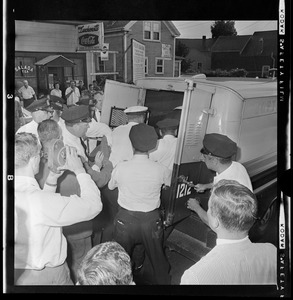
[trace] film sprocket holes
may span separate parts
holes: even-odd
[[[50,141],[48,149],[48,165],[49,169],[56,173],[58,173],[58,167],[62,167],[65,165],[66,161],[66,149],[62,140],[58,139],[54,139]]]

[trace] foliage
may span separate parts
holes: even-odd
[[[189,49],[185,44],[180,41],[179,40],[177,44],[176,42],[175,54],[176,56],[185,57],[189,54]]]
[[[236,36],[237,34],[237,32],[235,28],[235,21],[230,21],[232,20],[226,21],[222,21],[215,21],[215,23],[211,25],[211,31],[213,40],[214,39],[218,38],[220,36]]]
[[[246,77],[248,73],[245,69],[241,69],[235,68],[237,69],[232,69],[228,71],[226,70],[224,70],[218,69],[207,72],[205,72],[205,75],[208,77]]]
[[[189,53],[189,49],[185,44],[180,41],[179,40],[177,44],[176,42],[175,55],[178,56],[185,58],[181,61],[181,72],[183,73],[190,69],[191,66],[194,60],[188,59],[186,57]]]

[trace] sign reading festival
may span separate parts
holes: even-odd
[[[84,51],[101,50],[103,46],[104,42],[104,29],[103,24],[101,21],[100,23],[88,24],[84,25],[80,25],[77,27],[78,33],[78,50],[80,51]]]

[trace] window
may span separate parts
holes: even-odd
[[[156,69],[155,73],[158,74],[164,74],[164,60],[160,58],[156,58]]]
[[[148,72],[148,57],[145,57],[145,73],[147,76]]]
[[[94,62],[95,68],[94,72],[98,73],[101,72],[105,72],[105,62],[101,60],[100,53],[94,53]]]
[[[160,41],[160,35],[161,29],[160,22],[158,21],[145,21],[144,24],[144,31],[143,36],[144,40]]]

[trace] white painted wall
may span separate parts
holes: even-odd
[[[76,52],[77,46],[77,30],[74,25],[70,25],[54,24],[38,22],[30,21],[23,21],[15,20],[15,51],[20,51],[53,52]]]

